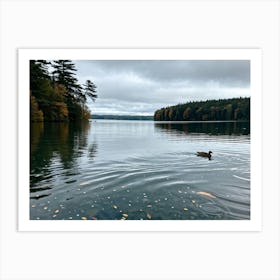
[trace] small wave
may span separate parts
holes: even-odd
[[[43,186],[39,187],[31,187],[30,189],[30,193],[43,191],[53,189],[51,187],[47,186]]]
[[[250,202],[246,201],[243,201],[239,198],[235,197],[229,198],[231,197],[219,196],[221,195],[217,196],[217,198],[218,198],[222,201],[230,202],[230,203],[234,204],[239,207],[242,205],[245,206],[250,207]]]
[[[250,179],[238,176],[237,175],[233,175],[233,177],[246,181],[250,181]]]
[[[200,205],[203,212],[205,212],[207,214],[211,215],[215,215],[220,214],[224,212],[224,209],[217,205],[212,203],[205,203]]]
[[[223,184],[223,186],[234,188],[236,188],[244,190],[250,190],[250,186],[235,185],[231,184]]]
[[[51,195],[51,193],[47,194],[45,194],[33,196],[30,196],[30,199],[36,199],[37,200],[42,198],[47,197]]]

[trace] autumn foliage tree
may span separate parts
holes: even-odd
[[[30,93],[30,117],[31,121],[36,122],[42,122],[44,119],[42,110],[39,110],[39,107],[35,97]]]
[[[88,80],[84,88],[79,84],[75,74],[77,70],[74,63],[70,60],[56,60],[48,63],[46,60],[30,60],[30,111],[31,121],[54,121],[56,122],[72,120],[71,121],[86,119],[90,119],[90,113],[89,109],[86,105],[87,97],[93,99],[97,98],[96,87],[94,83]],[[52,70],[50,74],[50,69]]]

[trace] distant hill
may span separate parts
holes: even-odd
[[[154,112],[154,121],[227,121],[231,120],[238,121],[250,121],[250,98],[243,98],[239,98],[225,99],[214,100],[200,101],[191,102],[168,107],[160,109]]]
[[[120,120],[153,120],[154,118],[153,116],[149,116],[129,115],[91,115],[91,119],[103,119]]]

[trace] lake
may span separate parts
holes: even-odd
[[[201,123],[179,122],[171,122],[167,123],[147,121],[97,120],[90,120],[90,122],[75,123],[31,123],[30,140],[30,219],[55,220],[68,219],[81,220],[131,220],[152,219],[159,220],[233,220],[250,219],[250,125],[246,122],[205,122]],[[196,156],[197,151],[213,152],[211,159]]]

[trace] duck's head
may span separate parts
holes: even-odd
[[[214,152],[211,151],[209,151],[208,154],[210,155]]]

